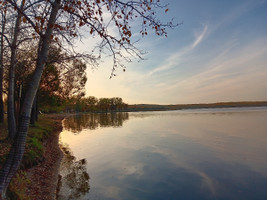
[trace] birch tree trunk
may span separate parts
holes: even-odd
[[[3,167],[0,172],[0,200],[6,199],[6,191],[9,184],[12,178],[15,174],[19,167],[25,150],[26,138],[28,130],[30,119],[32,105],[37,91],[43,70],[44,69],[48,54],[49,44],[52,33],[56,19],[60,6],[61,0],[55,0],[52,4],[52,8],[46,32],[42,38],[42,43],[40,53],[39,53],[35,71],[32,79],[26,94],[21,110],[19,120],[19,125],[17,133],[13,144],[11,150],[5,163]]]

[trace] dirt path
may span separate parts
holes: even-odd
[[[27,189],[27,195],[29,195],[31,200],[52,200],[56,199],[56,191],[58,180],[58,172],[63,154],[58,144],[59,140],[59,135],[62,130],[62,121],[65,116],[48,116],[52,117],[55,122],[54,129],[44,146],[45,146],[45,151],[44,156],[45,158],[43,162],[36,166],[27,170],[28,177],[31,181]]]

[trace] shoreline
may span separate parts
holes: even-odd
[[[59,135],[62,131],[63,127],[62,125],[62,121],[67,115],[59,115],[48,115],[45,117],[51,118],[54,122],[54,126],[49,137],[44,142],[45,151],[44,154],[44,161],[37,165],[33,167],[26,170],[27,174],[27,178],[31,181],[27,186],[27,190],[26,192],[27,196],[31,199],[50,200],[55,200],[57,195],[58,179],[59,172],[61,161],[64,155],[59,145]]]

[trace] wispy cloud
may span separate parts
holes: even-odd
[[[193,42],[170,56],[165,60],[164,64],[156,68],[149,72],[149,76],[156,74],[156,73],[168,70],[176,66],[178,66],[181,60],[187,54],[191,53],[195,48],[199,46],[203,40],[220,29],[239,18],[247,12],[255,7],[255,6],[259,4],[254,2],[250,1],[252,2],[246,2],[235,8],[229,13],[223,17],[220,21],[211,27],[209,27],[206,23],[204,26],[202,30],[195,33],[195,37]]]
[[[199,44],[203,39],[207,33],[208,27],[209,26],[205,25],[203,30],[201,34],[197,34],[195,41],[193,44],[191,49],[193,49],[199,45]]]
[[[156,73],[170,69],[178,65],[179,65],[179,63],[182,58],[182,57],[191,52],[201,43],[206,36],[208,31],[208,27],[209,26],[205,25],[202,31],[195,34],[195,36],[194,41],[180,50],[169,56],[164,62],[165,64],[158,67],[149,72],[149,74],[147,75],[151,76]]]
[[[188,94],[191,93],[191,98],[197,96],[203,98],[209,98],[212,96],[215,98],[222,98],[223,95],[229,99],[235,96],[243,97],[248,96],[253,93],[261,93],[267,85],[264,80],[267,75],[266,62],[265,55],[267,55],[267,38],[261,39],[248,44],[238,51],[230,50],[219,55],[215,58],[206,66],[201,66],[204,70],[191,76],[189,76],[180,81],[176,81],[176,83],[166,84],[170,86],[164,88],[164,91],[168,91],[173,93],[173,91],[183,91]]]

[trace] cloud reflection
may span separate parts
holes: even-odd
[[[208,200],[213,199],[241,199],[245,200],[256,199],[263,199],[267,194],[266,153],[266,109],[221,109],[161,112],[130,113],[128,122],[119,129],[97,129],[93,131],[81,130],[85,134],[74,135],[68,142],[77,144],[76,149],[80,157],[88,160],[87,166],[90,172],[94,185],[86,196],[88,198],[105,200],[116,199],[151,199],[155,200],[172,199]],[[79,143],[76,142],[80,138]]]

